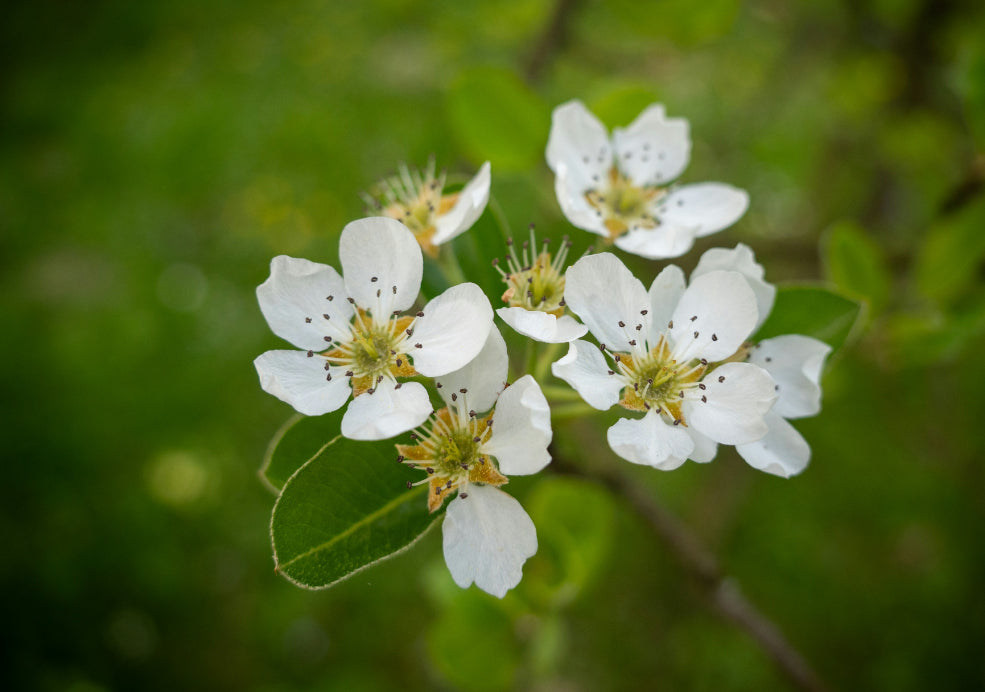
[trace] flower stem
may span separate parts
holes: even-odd
[[[495,197],[491,193],[486,207],[492,212],[493,217],[499,228],[504,242],[513,236],[510,224],[501,205]]]
[[[552,407],[551,412],[552,425],[561,421],[576,418],[580,418],[596,414],[597,410],[587,404],[582,402],[565,404]]]
[[[562,344],[551,343],[540,354],[533,371],[534,378],[539,382],[543,381],[547,375],[551,364],[555,359]]]
[[[575,390],[564,387],[545,385],[541,385],[541,389],[545,396],[552,400],[570,402],[582,402],[581,396]]]
[[[438,265],[449,285],[455,285],[463,283],[467,281],[463,271],[451,244],[447,244],[441,248],[438,260]]]

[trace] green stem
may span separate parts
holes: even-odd
[[[557,401],[581,402],[582,398],[577,392],[570,388],[547,385],[541,385],[541,390],[547,398]]]
[[[491,193],[486,207],[491,211],[491,212],[500,230],[504,242],[513,236],[509,221],[502,207],[496,198]]]
[[[551,364],[555,359],[562,344],[551,343],[541,353],[535,365],[533,373],[535,378],[538,382],[542,382],[546,378]]]
[[[565,420],[590,416],[597,413],[596,409],[584,403],[574,403],[552,407],[551,414],[552,424]]]
[[[466,278],[452,246],[450,243],[442,246],[438,260],[438,265],[449,285],[455,285],[467,282]]]
[[[521,374],[521,376],[534,373],[537,353],[537,341],[528,338],[526,344],[524,362],[524,368]]]

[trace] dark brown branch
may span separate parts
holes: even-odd
[[[797,688],[813,692],[821,692],[827,688],[804,658],[790,643],[775,624],[746,599],[735,580],[724,574],[717,559],[682,522],[628,476],[618,471],[611,470],[589,475],[555,457],[551,468],[562,473],[600,480],[614,492],[625,499],[669,547],[688,573],[693,577],[718,613],[748,634]]]
[[[573,11],[580,0],[557,0],[552,16],[539,37],[535,46],[528,59],[525,71],[526,79],[532,83],[537,82],[542,75],[544,69],[553,57],[566,43],[570,21]]]

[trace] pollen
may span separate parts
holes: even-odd
[[[568,252],[571,244],[566,235],[562,240],[559,249],[554,257],[548,250],[549,240],[542,241],[542,248],[538,251],[533,227],[531,224],[530,239],[522,243],[520,252],[510,239],[505,270],[497,265],[497,270],[508,287],[501,298],[510,307],[521,307],[529,310],[546,312],[560,318],[564,313],[565,307],[563,298],[565,286],[564,270]]]
[[[394,380],[398,377],[411,377],[417,374],[407,358],[407,334],[416,318],[410,317],[390,318],[382,321],[376,320],[366,311],[358,308],[350,326],[350,337],[336,342],[336,347],[320,355],[326,359],[326,366],[346,367],[345,374],[350,377],[354,396],[374,390],[376,385],[384,379]]]

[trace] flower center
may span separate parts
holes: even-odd
[[[609,233],[610,241],[630,230],[641,228],[656,228],[659,224],[658,219],[650,213],[654,202],[662,198],[666,193],[666,188],[654,186],[635,186],[628,177],[622,175],[614,165],[610,170],[607,184],[585,192],[586,199],[602,219]]]
[[[478,417],[474,411],[466,411],[464,399],[453,393],[453,401],[458,403],[435,412],[428,427],[422,427],[411,435],[418,442],[413,445],[397,445],[400,461],[427,473],[428,477],[418,483],[429,483],[429,510],[434,512],[455,489],[462,489],[465,498],[464,488],[469,482],[500,486],[509,480],[499,472],[494,458],[483,452],[483,446],[490,438],[492,433],[493,411],[485,418]],[[409,483],[409,487],[417,484]]]
[[[412,335],[413,317],[390,318],[384,322],[375,321],[365,310],[358,309],[350,326],[350,335],[347,341],[337,343],[335,348],[322,354],[326,361],[326,366],[345,367],[347,376],[351,377],[354,396],[373,390],[382,380],[400,377],[411,377],[417,374],[407,357],[408,337]]]
[[[437,256],[437,249],[430,241],[436,230],[436,218],[449,212],[458,200],[458,193],[447,195],[442,194],[445,183],[445,174],[435,175],[435,159],[431,158],[425,170],[412,170],[402,163],[397,174],[384,179],[375,185],[368,194],[362,195],[371,213],[377,213],[399,220],[412,231],[425,252],[432,256]]]
[[[557,254],[554,258],[547,250],[550,241],[545,239],[540,253],[536,253],[536,240],[531,228],[531,239],[522,243],[522,251],[518,253],[512,239],[508,239],[507,271],[498,267],[498,259],[494,264],[508,287],[502,298],[510,307],[521,307],[525,309],[546,312],[559,317],[564,314],[565,304],[563,299],[565,286],[564,270],[567,254],[571,244],[565,235]]]
[[[626,409],[638,411],[648,411],[652,409],[664,415],[675,424],[683,424],[682,404],[689,390],[696,387],[703,390],[705,386],[699,381],[708,369],[708,363],[696,360],[679,363],[671,357],[671,352],[665,338],[661,336],[656,347],[642,354],[613,354],[618,372],[626,384],[623,396],[619,403]]]

